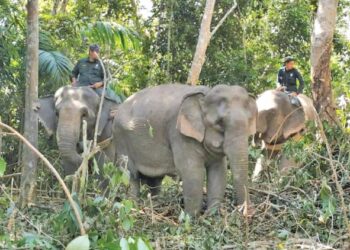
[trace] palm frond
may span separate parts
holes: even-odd
[[[54,83],[67,83],[69,78],[69,76],[73,67],[72,63],[68,57],[57,51],[51,51],[39,50],[39,71],[40,77],[42,77]]]
[[[139,35],[135,32],[119,24],[112,22],[97,21],[96,23],[90,24],[83,30],[82,35],[89,38],[89,40],[98,43],[103,46],[111,48],[112,50],[116,48],[120,48],[124,50],[133,49],[140,49],[140,42]]]
[[[39,34],[39,48],[40,50],[49,51],[53,51],[55,50],[54,45],[53,39],[49,33],[45,31],[40,31]]]

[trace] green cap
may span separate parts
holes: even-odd
[[[292,61],[296,61],[295,60],[292,56],[288,56],[283,59],[283,63],[287,63]]]

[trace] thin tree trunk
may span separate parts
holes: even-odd
[[[215,4],[215,0],[207,0],[201,25],[200,32],[195,53],[194,57],[188,77],[187,82],[188,84],[195,85],[198,83],[201,70],[205,61],[205,56],[207,48],[211,39],[224,22],[237,6],[236,0],[233,0],[233,4],[232,6],[221,19],[211,32],[211,22],[213,14]]]
[[[2,128],[0,128],[0,159],[2,156]],[[1,116],[0,118],[0,122],[2,122]]]
[[[332,94],[330,62],[333,44],[333,39],[336,23],[338,0],[318,0],[318,9],[316,15],[311,41],[311,71],[312,91],[314,103],[317,111],[322,119],[333,123],[337,122],[335,107]]]
[[[26,63],[26,85],[25,110],[24,135],[33,146],[37,148],[38,132],[38,124],[37,115],[34,111],[34,107],[38,101],[38,62],[39,40],[38,6],[38,0],[28,0],[27,5],[27,40]],[[37,166],[37,157],[27,146],[23,146],[22,165],[21,190],[20,195],[20,207],[26,206],[32,202],[35,194]]]
[[[140,36],[141,34],[141,28],[138,12],[138,5],[137,0],[131,0],[131,3],[133,8],[134,16],[134,20],[136,29]]]
[[[52,15],[56,15],[57,13],[58,8],[60,3],[60,0],[54,0],[53,8],[52,9],[51,13]]]
[[[169,3],[170,6],[167,7],[168,11],[168,20],[169,20],[168,24],[167,43],[167,67],[166,71],[167,75],[167,78],[169,82],[172,82],[172,78],[170,72],[170,67],[172,60],[171,44],[172,34],[173,16],[173,10],[174,0],[170,0]]]
[[[68,0],[63,0],[61,4],[60,13],[66,13],[67,3],[68,5]]]
[[[207,48],[211,38],[211,23],[215,4],[216,0],[207,0],[201,24],[199,35],[195,53],[190,70],[187,81],[188,84],[195,85],[197,84],[202,67],[205,61],[205,56]]]

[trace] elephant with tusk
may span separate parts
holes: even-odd
[[[62,157],[62,164],[65,175],[71,175],[76,171],[82,162],[82,158],[78,151],[80,141],[82,132],[82,123],[84,119],[87,124],[87,136],[89,140],[93,139],[97,116],[100,103],[100,96],[94,90],[89,87],[78,87],[64,86],[57,90],[54,96],[45,97],[40,99],[37,109],[39,120],[42,123],[49,135],[56,133],[58,147]],[[117,108],[117,104],[105,98],[104,102],[98,128],[98,141],[103,141],[111,137],[112,125],[113,118],[109,113]],[[114,150],[112,144],[105,148],[103,153],[98,156],[99,163],[103,163],[105,160],[114,160]]]
[[[316,120],[316,112],[314,108],[312,100],[303,94],[299,94],[297,97],[301,105],[299,106],[292,104],[289,97],[286,93],[276,90],[267,90],[258,97],[256,101],[258,110],[257,131],[255,138],[255,140],[261,140],[263,141],[269,158],[274,157],[281,149],[283,144],[288,140],[292,139],[296,140],[300,139],[305,128],[307,120]],[[257,180],[258,177],[262,169],[262,159],[258,159],[253,176],[253,180]],[[287,165],[294,165],[293,161],[282,155],[281,164],[281,168],[285,168],[290,167]]]
[[[248,175],[248,136],[254,134],[256,130],[257,107],[254,99],[250,97],[245,89],[238,86],[218,85],[212,88],[201,86],[191,86],[180,84],[168,84],[145,89],[131,96],[119,107],[117,116],[114,121],[113,128],[114,141],[118,159],[128,158],[127,164],[131,177],[130,195],[138,196],[141,181],[145,181],[158,192],[164,175],[179,175],[183,183],[183,192],[186,212],[195,216],[201,212],[203,197],[203,185],[206,177],[207,189],[207,205],[208,209],[215,207],[223,201],[226,184],[227,157],[231,166],[234,182],[236,204],[242,204],[247,197]]]

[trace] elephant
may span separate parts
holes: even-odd
[[[164,176],[179,176],[183,184],[183,191],[185,212],[193,216],[199,215],[202,209],[203,195],[203,184],[206,175],[207,185],[207,210],[217,207],[223,200],[226,184],[227,155],[234,176],[235,198],[236,204],[241,204],[247,199],[248,173],[248,136],[254,134],[256,130],[257,109],[255,99],[251,97],[245,89],[239,86],[217,85],[212,88],[201,86],[193,86],[173,83],[146,88],[129,97],[119,108],[113,126],[113,134],[118,160],[127,158],[127,166],[130,173],[130,195],[139,196],[140,182],[144,181],[153,188],[159,191],[156,187],[161,185]]]
[[[255,138],[263,141],[269,158],[274,157],[279,153],[283,145],[287,140],[294,139],[299,139],[306,127],[306,121],[314,121],[316,118],[316,112],[314,108],[312,100],[308,97],[300,93],[297,97],[301,105],[293,105],[290,100],[290,96],[284,92],[276,90],[267,90],[258,97],[256,101],[258,109],[257,132]],[[262,159],[258,159],[253,175],[253,180],[256,180],[262,169]],[[282,155],[281,162],[281,169],[295,164],[292,160]]]
[[[39,120],[43,125],[49,135],[56,133],[58,147],[62,157],[62,165],[65,176],[73,174],[78,168],[82,162],[82,158],[80,154],[78,145],[81,140],[82,129],[82,121],[85,120],[87,124],[87,134],[88,140],[93,139],[98,110],[100,103],[100,97],[91,87],[79,87],[65,86],[58,89],[53,96],[49,96],[39,99],[39,103],[37,110]],[[112,134],[112,124],[113,120],[110,113],[117,108],[117,104],[105,98],[102,110],[98,130],[98,141],[102,141],[108,139]],[[99,161],[103,162],[108,159],[113,161],[115,153],[112,143],[104,149],[104,153],[99,156]]]

